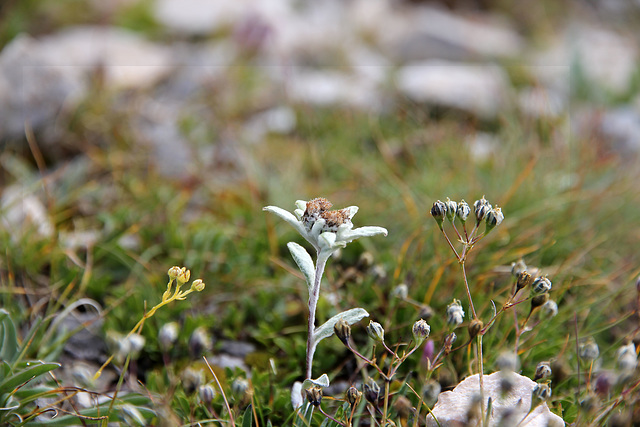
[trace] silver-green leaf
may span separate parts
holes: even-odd
[[[339,320],[344,319],[350,326],[366,317],[370,316],[368,312],[362,308],[354,308],[340,313],[332,317],[315,330],[313,338],[314,346],[320,341],[333,335],[334,333],[334,327]]]
[[[329,387],[330,383],[327,374],[322,374],[319,378],[315,379],[307,379],[303,382],[302,387],[303,390],[305,390],[312,386],[318,386],[324,388]]]
[[[312,259],[308,252],[300,245],[294,242],[289,242],[287,245],[295,262],[305,278],[310,292],[311,292],[315,279],[315,267]]]

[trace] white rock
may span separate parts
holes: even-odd
[[[506,21],[494,15],[476,13],[465,16],[459,13],[453,13],[441,8],[426,5],[402,7],[391,0],[378,0],[374,2],[363,0],[353,1],[351,10],[352,20],[358,31],[374,39],[381,48],[391,57],[401,62],[438,58],[445,59],[457,59],[507,57],[517,56],[523,48],[523,40]]]
[[[490,65],[463,63],[435,60],[431,60],[407,65],[399,70],[397,77],[397,85],[401,92],[413,100],[451,107],[470,112],[488,118],[493,117],[504,104],[508,86],[507,78],[502,70],[496,66]]]
[[[23,135],[25,119],[29,121],[32,127],[39,128],[53,122],[60,112],[73,108],[82,97],[86,95],[91,77],[99,70],[103,72],[106,89],[126,89],[147,88],[155,84],[171,70],[170,53],[168,49],[146,41],[134,33],[121,29],[109,27],[74,27],[40,39],[34,39],[24,34],[11,41],[0,54],[0,99],[4,99],[0,106],[0,137]]]
[[[513,373],[513,389],[508,393],[502,396],[500,384],[502,373],[498,372],[483,376],[483,384],[485,409],[489,396],[492,400],[492,409],[488,425],[497,425],[502,418],[511,412],[509,419],[516,419],[519,427],[560,427],[565,425],[564,421],[557,415],[553,414],[545,403],[540,404],[529,413],[530,408],[532,391],[536,383],[529,378]],[[466,422],[466,415],[473,397],[479,393],[479,375],[474,375],[467,378],[457,385],[454,390],[441,393],[432,412],[438,420],[441,426],[448,426]],[[427,415],[427,426],[434,427],[438,425],[432,415]]]
[[[156,0],[154,7],[154,14],[156,19],[165,26],[176,31],[189,34],[205,34],[221,28],[225,26],[230,26],[238,20],[246,10],[248,1],[244,0],[222,1],[200,0]]]
[[[636,65],[639,59],[638,48],[632,37],[601,27],[591,26],[583,24],[572,25],[562,34],[551,42],[547,48],[534,54],[531,61],[541,66],[572,66],[577,65],[589,82],[595,83],[604,89],[619,93],[623,93],[629,89],[632,78],[636,70]]]

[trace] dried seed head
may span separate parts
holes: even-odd
[[[495,207],[487,212],[485,217],[486,231],[487,233],[500,224],[504,220],[504,216],[502,212],[500,207]]]
[[[423,318],[428,321],[431,317],[433,317],[434,312],[432,308],[428,305],[422,305],[420,308],[419,317]]]
[[[546,362],[540,362],[536,367],[535,375],[534,380],[536,381],[540,380],[544,380],[548,378],[552,375],[552,370],[549,363],[549,362],[544,361]]]
[[[181,378],[183,387],[185,392],[189,394],[193,393],[204,381],[204,372],[201,370],[195,370],[190,368],[186,368],[182,373]]]
[[[345,394],[346,400],[352,407],[356,406],[360,401],[362,396],[362,392],[359,391],[356,387],[352,386],[347,389],[347,390]]]
[[[393,407],[401,418],[408,418],[410,414],[414,412],[415,410],[410,401],[405,396],[399,395],[393,405]]]
[[[511,392],[515,387],[515,376],[513,372],[508,370],[503,370],[500,374],[500,391],[503,396]]]
[[[366,329],[369,336],[373,340],[381,343],[384,342],[384,330],[381,324],[377,322],[370,321],[370,322]]]
[[[470,213],[470,208],[468,204],[463,200],[460,201],[457,206],[456,215],[460,221],[464,224],[466,221]]]
[[[363,385],[365,399],[371,403],[377,405],[380,393],[380,386],[371,378]]]
[[[541,318],[545,318],[548,319],[552,318],[556,316],[558,312],[558,307],[556,302],[552,300],[548,300],[547,302],[542,305],[540,312]]]
[[[516,291],[516,293],[520,290],[524,288],[533,282],[533,279],[531,275],[528,271],[524,270],[517,276]]]
[[[483,322],[479,319],[474,319],[469,323],[468,328],[469,334],[471,339],[475,338],[482,329],[484,326]]]
[[[552,391],[549,385],[544,383],[538,383],[534,388],[532,392],[531,401],[531,409],[536,407],[550,398],[552,394]]]
[[[511,272],[513,276],[514,276],[519,280],[521,272],[527,271],[527,267],[523,260],[521,259],[516,262],[511,263]]]
[[[202,402],[206,405],[210,405],[215,395],[215,391],[211,384],[206,384],[199,387],[198,388],[198,395],[201,401]]]
[[[597,344],[594,339],[590,337],[584,342],[579,345],[578,353],[580,358],[586,361],[592,361],[598,358],[599,354],[599,349]]]
[[[188,342],[188,348],[190,353],[193,358],[198,358],[207,352],[211,350],[212,346],[212,341],[211,337],[204,327],[200,326],[195,329],[191,335]]]
[[[455,220],[457,208],[457,203],[447,198],[446,202],[444,202],[447,210],[446,212],[446,216],[448,220],[452,222]]]
[[[624,372],[633,372],[637,365],[637,357],[636,350],[634,345],[631,341],[630,343],[623,346],[618,349],[616,353],[616,358],[618,367]]]
[[[177,340],[178,336],[178,324],[175,322],[170,322],[163,325],[160,329],[158,335],[158,340],[160,349],[164,352],[169,351],[174,345]]]
[[[312,386],[305,390],[306,397],[311,404],[316,407],[320,406],[322,400],[323,394],[322,388],[318,386]]]
[[[344,345],[349,346],[349,341],[351,334],[351,329],[349,324],[344,318],[340,318],[334,327],[334,331],[337,337],[341,340]]]
[[[519,368],[519,363],[517,355],[511,351],[502,351],[496,360],[496,364],[498,368],[502,371],[506,371],[513,372],[517,371]]]
[[[441,391],[441,384],[436,380],[432,378],[426,381],[424,385],[422,390],[424,401],[429,407],[433,407],[433,406],[437,401],[439,395]]]
[[[469,406],[467,410],[466,417],[466,425],[470,426],[479,425],[482,419],[482,396],[478,393],[474,393],[471,397]]]
[[[540,294],[545,293],[550,291],[552,287],[552,283],[551,282],[548,278],[544,277],[539,277],[534,280],[534,281],[532,285],[532,292],[535,294]]]
[[[447,323],[454,328],[458,326],[463,322],[465,313],[463,309],[459,300],[454,299],[452,303],[447,306],[446,315],[447,313]]]
[[[444,347],[444,354],[447,355],[451,352],[452,347],[455,342],[457,338],[456,333],[452,332],[445,338]]]
[[[232,393],[239,399],[244,399],[249,391],[249,382],[245,379],[240,377],[236,377],[232,383],[231,386]]]
[[[545,304],[549,299],[549,295],[548,293],[544,293],[544,294],[534,296],[531,300],[531,309],[532,311],[537,308]]]
[[[405,283],[401,283],[394,288],[391,293],[391,296],[402,300],[406,300],[408,296],[408,287]]]
[[[443,201],[437,200],[433,205],[430,212],[433,217],[436,221],[442,230],[442,225],[445,217],[447,213],[447,207]]]
[[[485,219],[486,215],[492,208],[492,205],[484,198],[474,201],[474,212],[476,219],[478,225]]]
[[[413,339],[414,339],[416,347],[422,344],[426,338],[428,338],[430,331],[430,326],[425,320],[421,319],[414,323],[412,330]]]

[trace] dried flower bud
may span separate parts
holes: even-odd
[[[231,391],[237,398],[242,399],[246,396],[249,390],[249,382],[245,379],[240,377],[236,377],[231,385]]]
[[[508,371],[513,372],[517,371],[519,367],[519,363],[517,355],[511,351],[502,351],[496,360],[496,364],[498,368],[502,371]]]
[[[142,335],[138,334],[132,334],[126,339],[128,342],[128,346],[131,355],[131,359],[135,360],[138,359],[146,341]]]
[[[433,378],[428,379],[423,386],[422,392],[424,401],[429,407],[433,407],[437,401],[439,395],[441,391],[441,384]]]
[[[454,328],[458,326],[463,322],[465,313],[463,309],[459,300],[454,299],[452,303],[447,306],[446,315],[447,313],[447,323]]]
[[[542,379],[543,380],[549,378],[552,374],[552,370],[550,366],[549,362],[540,362],[536,367],[535,375],[534,380],[537,381]]]
[[[430,326],[425,320],[421,319],[414,323],[412,330],[413,339],[414,339],[416,347],[422,344],[426,338],[430,335]]]
[[[484,198],[474,201],[474,213],[476,218],[477,224],[484,220],[486,215],[492,208],[492,205]]]
[[[334,331],[337,337],[341,340],[344,345],[349,346],[349,341],[351,334],[351,329],[349,324],[344,318],[340,318],[334,327]]]
[[[186,393],[189,394],[193,393],[204,381],[204,372],[201,370],[195,370],[190,368],[186,368],[182,373],[181,378],[183,387]]]
[[[371,378],[363,385],[365,399],[371,403],[377,405],[380,393],[380,386]]]
[[[521,259],[516,262],[511,263],[511,271],[512,275],[518,279],[519,279],[522,272],[527,271],[527,267],[526,265],[522,259]]]
[[[181,270],[180,267],[176,266],[174,266],[169,269],[167,274],[169,275],[170,279],[174,280],[181,274]]]
[[[499,206],[488,211],[485,218],[486,230],[487,233],[500,224],[504,220],[504,216]]]
[[[201,401],[203,403],[206,405],[210,405],[215,395],[215,391],[211,384],[207,384],[200,386],[198,389],[198,394]]]
[[[531,401],[531,409],[536,407],[550,398],[552,394],[552,391],[549,385],[543,383],[541,384],[536,384],[532,392]]]
[[[535,294],[540,294],[545,293],[550,291],[552,287],[552,283],[551,282],[548,278],[544,277],[539,277],[534,280],[534,281],[532,285],[532,292]]]
[[[447,355],[451,352],[452,347],[455,342],[457,338],[456,333],[452,332],[445,338],[444,347],[444,354]]]
[[[478,393],[474,393],[471,397],[469,406],[467,410],[466,417],[466,425],[470,426],[475,425],[481,425],[482,415],[482,396]]]
[[[516,288],[516,293],[527,286],[533,282],[533,278],[529,272],[525,270],[520,273],[517,277]]]
[[[419,317],[423,318],[428,321],[432,317],[433,317],[434,312],[432,308],[428,305],[421,305],[419,313]]]
[[[500,373],[500,391],[503,396],[509,393],[514,389],[516,380],[514,372],[507,370],[502,370]]]
[[[598,358],[599,354],[599,349],[597,343],[592,339],[594,338],[589,338],[584,342],[579,345],[578,353],[580,358],[586,361],[592,361]]]
[[[317,386],[312,386],[305,390],[306,397],[311,404],[316,407],[320,406],[323,395],[323,392],[321,387]]]
[[[634,371],[637,365],[637,357],[636,350],[634,345],[631,341],[630,343],[623,346],[618,349],[616,353],[617,362],[618,366],[622,371],[626,372],[630,372]]]
[[[158,340],[160,348],[163,352],[169,351],[174,345],[177,340],[178,336],[178,324],[175,322],[170,322],[163,325],[160,329],[158,335]]]
[[[356,406],[360,401],[362,396],[362,392],[359,391],[356,387],[352,386],[345,392],[346,401],[353,407]]]
[[[545,304],[549,299],[549,295],[548,293],[544,293],[544,294],[534,296],[531,300],[531,309],[532,311],[537,308]]]
[[[381,324],[377,322],[370,321],[369,324],[366,329],[369,336],[373,340],[381,343],[384,342],[384,330]]]
[[[188,343],[189,352],[193,358],[198,358],[206,352],[210,351],[212,346],[212,341],[210,336],[204,327],[197,327],[193,332],[190,337]]]
[[[444,202],[447,210],[446,212],[446,216],[448,220],[452,222],[455,220],[457,208],[457,203],[447,198],[447,202]]]
[[[468,204],[463,200],[461,200],[458,204],[457,206],[456,215],[460,221],[464,224],[466,221],[470,213],[470,208]]]
[[[409,400],[405,396],[399,395],[393,404],[393,407],[400,417],[405,419],[409,417],[410,414],[414,412],[415,408],[414,408]]]
[[[542,305],[540,313],[541,317],[544,318],[548,319],[552,318],[556,316],[558,312],[558,307],[556,302],[552,300],[548,300],[547,302]]]
[[[437,200],[433,205],[430,212],[431,214],[438,224],[438,225],[442,230],[442,225],[445,217],[447,213],[447,207],[443,201]]]
[[[191,289],[195,291],[200,292],[205,289],[205,283],[201,280],[203,279],[198,279],[191,283]]]
[[[398,298],[402,300],[406,300],[408,296],[408,286],[403,283],[398,285],[392,290],[391,295],[393,297]]]
[[[483,322],[479,319],[474,319],[469,323],[468,327],[468,331],[471,339],[475,338],[482,329],[484,326]]]

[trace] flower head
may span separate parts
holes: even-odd
[[[336,250],[361,237],[367,237],[382,234],[386,236],[388,232],[385,228],[374,226],[369,226],[353,228],[352,219],[358,210],[358,206],[352,206],[339,210],[329,210],[332,206],[331,202],[323,198],[317,198],[307,202],[298,200],[293,214],[281,208],[274,206],[266,206],[263,210],[274,213],[294,227],[318,252],[332,253]]]
[[[459,300],[454,299],[452,303],[447,306],[446,315],[447,313],[447,323],[455,328],[463,322],[465,313],[463,309]]]

